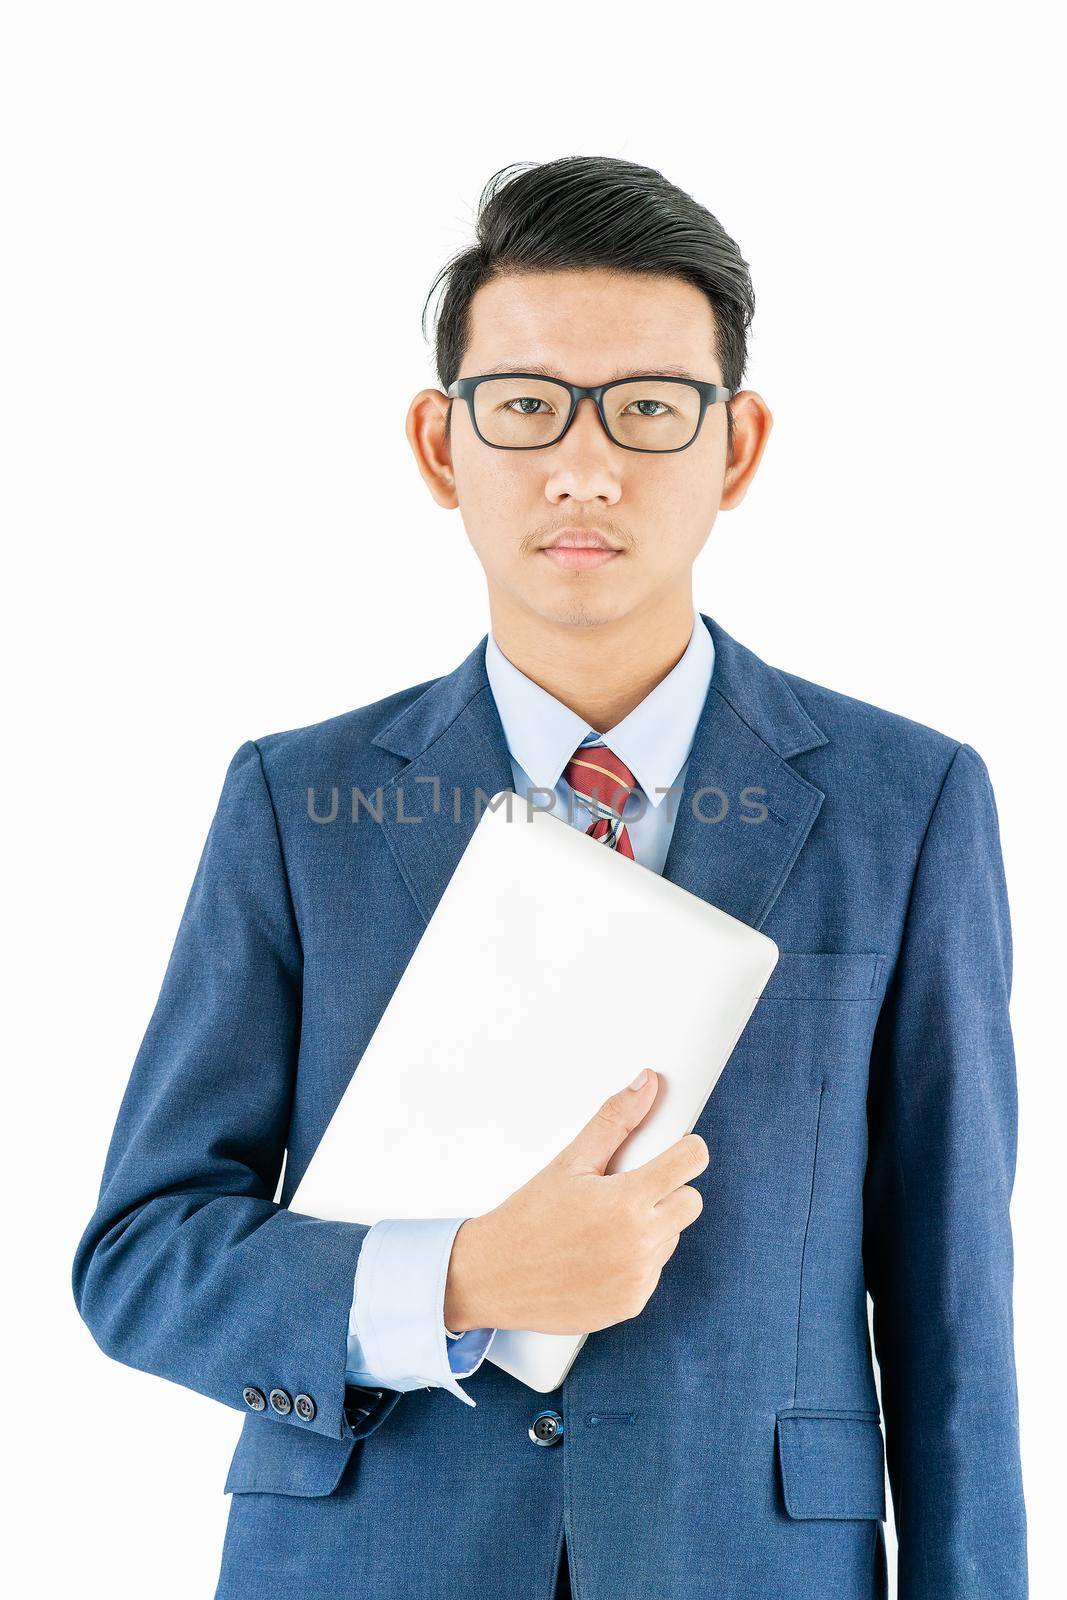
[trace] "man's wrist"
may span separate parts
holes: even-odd
[[[458,1229],[454,1237],[446,1280],[443,1310],[443,1319],[446,1332],[453,1336],[493,1324],[480,1319],[480,1300],[478,1288],[478,1265],[481,1218],[473,1217],[465,1220]]]

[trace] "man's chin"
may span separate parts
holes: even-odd
[[[593,627],[618,621],[632,609],[634,596],[624,593],[624,587],[608,577],[610,563],[602,579],[596,571],[578,575],[553,572],[537,574],[539,581],[532,581],[535,575],[527,569],[517,576],[510,574],[510,581],[490,578],[490,589],[505,606],[516,605],[551,625]]]
[[[547,620],[566,626],[592,627],[617,621],[628,608],[619,598],[596,593],[593,587],[584,585],[568,593],[559,593],[549,596],[540,595],[533,608]]]

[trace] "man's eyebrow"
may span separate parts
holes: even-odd
[[[653,367],[640,367],[616,370],[605,382],[619,381],[634,377],[652,375],[673,376],[698,382],[703,381],[685,367],[658,364]],[[563,376],[558,369],[541,363],[502,362],[486,369],[484,375],[513,372],[534,374],[562,381]]]

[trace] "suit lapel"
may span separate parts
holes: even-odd
[[[825,796],[789,766],[789,758],[828,742],[781,676],[702,613],[716,647],[712,681],[695,734],[681,796],[673,792],[662,801],[678,809],[663,876],[756,928],[761,927],[798,857]],[[422,695],[375,735],[373,743],[407,761],[383,788],[382,826],[403,877],[425,922],[430,918],[492,794],[515,786],[510,754],[485,669],[486,635],[455,671],[435,681]]]
[[[711,684],[694,737],[680,801],[673,795],[666,797],[677,805],[677,816],[663,870],[663,876],[755,928],[760,928],[783,888],[821,806],[825,794],[789,766],[789,758],[827,742],[781,675],[723,631],[711,618],[703,617],[716,645]]]
[[[402,874],[425,921],[430,918],[491,796],[502,789],[513,789],[514,779],[509,750],[484,665],[486,635],[455,671],[441,678],[373,738],[372,743],[408,760],[383,788],[382,826]]]

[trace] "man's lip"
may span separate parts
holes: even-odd
[[[579,546],[557,543],[551,546],[543,547],[541,551],[552,564],[564,570],[579,571],[596,568],[610,563],[620,552],[607,546],[597,545],[585,545]]]
[[[558,549],[562,548],[579,549],[599,549],[617,553],[618,547],[611,544],[603,535],[595,530],[562,530],[542,549]]]

